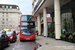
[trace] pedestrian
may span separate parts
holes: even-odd
[[[38,29],[36,32],[37,38],[38,36]]]

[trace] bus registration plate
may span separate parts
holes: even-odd
[[[27,39],[25,40],[29,40],[31,39]]]

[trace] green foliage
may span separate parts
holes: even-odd
[[[48,33],[50,33],[49,31]]]
[[[51,36],[52,36],[52,33],[48,34]]]
[[[70,34],[68,38],[70,39],[73,39],[73,36],[71,35]]]
[[[61,37],[65,38],[66,36],[63,34],[61,34]]]
[[[64,38],[67,36],[63,35],[63,39]]]
[[[51,33],[54,34],[54,32]]]
[[[63,34],[61,34],[61,37],[63,37]]]
[[[68,35],[70,33],[66,32],[65,35]]]
[[[47,33],[50,34],[50,32]]]
[[[71,35],[75,35],[75,31],[74,33]]]

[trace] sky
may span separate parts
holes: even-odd
[[[31,14],[32,10],[32,0],[0,0],[0,4],[14,4],[19,6],[20,10],[22,13],[23,14]]]

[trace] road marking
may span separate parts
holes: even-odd
[[[15,50],[15,48],[12,49]]]

